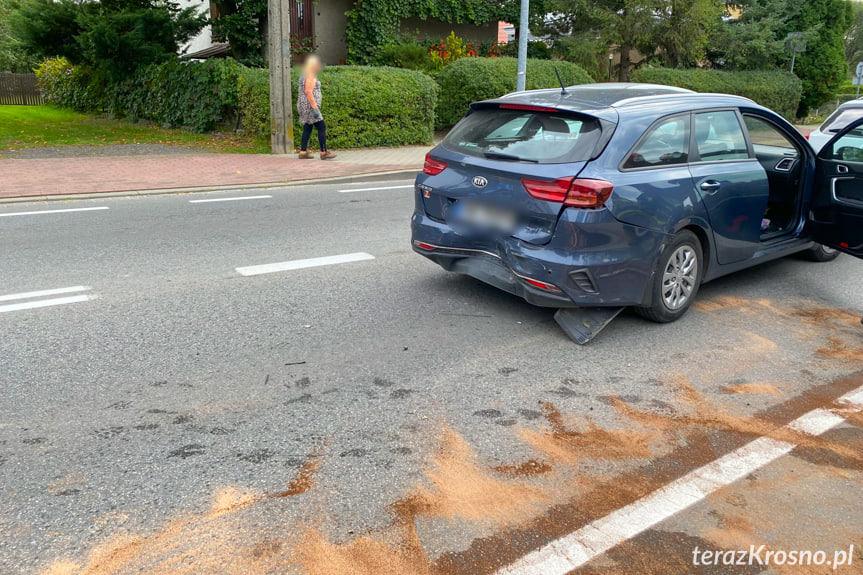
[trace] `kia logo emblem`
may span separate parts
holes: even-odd
[[[473,185],[477,187],[481,188],[485,187],[488,183],[487,179],[481,176],[475,176],[473,179]]]

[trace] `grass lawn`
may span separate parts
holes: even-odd
[[[44,105],[40,106],[0,106],[0,151],[27,148],[54,146],[129,144],[135,143],[150,144],[155,143],[196,147],[207,151],[245,153],[269,153],[269,143],[254,140],[250,137],[233,135],[196,134],[180,129],[166,129],[153,126],[81,114],[65,109]]]

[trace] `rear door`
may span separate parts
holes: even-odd
[[[690,153],[690,171],[697,192],[700,196],[707,211],[714,236],[717,260],[722,264],[730,264],[751,258],[760,247],[761,228],[769,197],[769,183],[766,173],[758,161],[751,156],[739,114],[735,109],[720,109],[693,113],[692,123],[693,136]]]
[[[816,160],[816,172],[812,193],[806,231],[812,239],[822,244],[859,257],[863,257],[863,118],[850,124],[822,148]]]
[[[468,224],[479,220],[496,221],[502,223],[497,230],[479,230],[479,234],[487,238],[494,232],[513,236],[533,244],[544,244],[550,241],[563,207],[562,200],[553,201],[557,194],[566,194],[570,181],[582,170],[593,153],[601,133],[600,122],[593,117],[536,106],[517,104],[507,104],[476,110],[455,127],[438,148],[430,155],[448,165],[444,171],[425,182],[423,200],[426,213],[433,218],[445,221],[459,232],[469,235]]]

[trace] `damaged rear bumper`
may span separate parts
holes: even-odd
[[[595,307],[620,307],[646,305],[650,292],[648,288],[658,255],[666,238],[665,234],[619,222],[606,210],[564,210],[551,241],[544,245],[531,244],[514,237],[467,237],[459,234],[444,222],[432,218],[418,209],[412,217],[412,249],[448,270],[465,274],[522,298],[533,305],[556,308]]]

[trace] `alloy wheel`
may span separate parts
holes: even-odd
[[[670,310],[674,311],[680,309],[687,304],[696,285],[698,274],[698,260],[694,248],[689,245],[681,245],[673,252],[667,263],[663,274],[662,295],[665,306]]]

